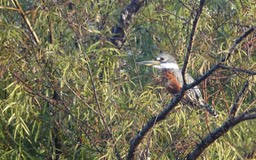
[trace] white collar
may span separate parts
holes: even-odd
[[[179,69],[179,68],[178,64],[174,63],[160,63],[162,64],[153,66],[154,68],[163,69]]]

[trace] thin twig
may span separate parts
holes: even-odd
[[[240,72],[245,73],[251,75],[256,75],[256,72],[249,70],[242,69],[228,66],[222,65],[220,65],[220,68],[230,70],[236,72]]]
[[[100,104],[99,102],[97,93],[95,83],[94,83],[91,69],[89,65],[89,63],[86,63],[89,74],[91,81],[93,91],[95,100],[97,105],[97,109],[100,117],[108,134],[109,137],[110,135],[110,139],[114,141],[112,134],[105,119],[101,110]],[[114,151],[117,159],[120,160],[121,160],[120,152],[119,151],[116,146],[115,144],[114,147]],[[87,56],[86,59],[88,59]]]
[[[192,12],[192,9],[190,8],[186,5],[180,0],[178,0],[180,4],[190,11]]]
[[[256,104],[256,99],[245,109],[245,113],[247,110],[248,112],[250,108]],[[256,110],[256,109],[255,108],[255,110]]]
[[[105,119],[101,110],[101,108],[98,97],[96,89],[96,86],[94,82],[91,69],[88,62],[87,64],[86,62],[86,64],[89,74],[91,81],[93,92],[94,96],[97,106],[98,111],[101,118],[104,124],[105,129],[109,132],[109,134],[111,133],[108,127],[107,128],[107,124],[105,120]]]
[[[205,2],[205,0],[200,0],[200,4],[195,16],[193,23],[193,24],[190,35],[187,48],[186,53],[186,54],[183,65],[182,71],[183,83],[183,88],[186,84],[186,78],[185,74],[187,69],[187,67],[189,60],[190,56],[193,43],[195,32],[197,27],[198,21],[202,12],[203,7]]]
[[[19,12],[19,9],[11,7],[1,6],[0,5],[0,9],[4,9],[8,10],[17,11]]]
[[[15,5],[18,9],[18,11],[21,15],[22,17],[25,21],[29,29],[32,34],[33,38],[37,44],[40,44],[40,41],[31,24],[22,8],[19,3],[18,0],[13,0],[13,1]]]
[[[95,110],[83,100],[85,99],[81,97],[83,96],[81,96],[76,93],[77,92],[73,90],[66,80],[64,80],[65,85],[66,85],[73,94],[74,95],[79,99],[91,110],[96,114],[97,114],[99,113]]]
[[[58,101],[48,97],[39,92],[32,91],[34,90],[28,86],[23,79],[24,78],[22,78],[15,73],[11,73],[13,77],[15,77],[18,82],[21,83],[25,91],[26,91],[30,94],[36,97],[39,97],[43,99],[51,104],[55,106],[58,104]]]
[[[234,43],[229,50],[228,54],[225,58],[224,60],[224,58],[223,57],[222,62],[227,61],[225,59],[228,59],[229,59],[229,58],[235,49],[238,44],[245,38],[255,30],[255,26],[252,27],[248,30],[241,36],[237,39],[236,39]]]
[[[237,112],[240,105],[238,104],[241,104],[241,100],[242,101],[244,96],[243,95],[245,94],[246,90],[247,89],[249,84],[247,80],[242,89],[237,96],[235,101],[231,109],[230,108],[229,119],[230,119],[234,118]]]

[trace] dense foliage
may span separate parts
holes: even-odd
[[[121,12],[131,1],[79,0],[50,0],[46,1],[16,0],[0,0],[0,7],[0,146],[0,159],[110,159],[125,158],[129,149],[130,141],[150,118],[158,114],[169,102],[171,97],[162,86],[157,83],[157,71],[149,67],[138,66],[137,61],[150,60],[161,51],[166,51],[176,56],[181,66],[185,55],[194,16],[199,4],[197,0],[192,1],[186,0],[181,1],[169,0],[147,1],[135,16],[131,25],[126,30],[126,41],[122,47],[118,48],[109,41],[111,34],[111,29],[117,22]],[[200,85],[204,97],[220,114],[218,120],[208,115],[204,110],[181,105],[172,110],[167,119],[154,126],[143,140],[136,152],[136,159],[149,156],[153,159],[183,159],[200,142],[201,138],[213,131],[228,119],[230,107],[235,103],[235,99],[247,79],[249,86],[240,105],[238,114],[256,107],[255,71],[256,67],[255,30],[236,49],[227,62],[222,65],[230,67],[218,70]],[[256,3],[252,0],[207,0],[197,26],[190,59],[187,71],[197,78],[208,70],[224,56],[237,38],[256,22]],[[245,158],[248,154],[253,155],[256,147],[256,131],[255,120],[241,122],[208,147],[201,157],[208,159],[230,159]],[[234,69],[234,67],[254,72],[254,76],[250,74]]]

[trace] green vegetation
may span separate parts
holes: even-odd
[[[147,1],[134,17],[133,21],[125,32],[126,40],[122,47],[118,48],[108,40],[112,36],[111,29],[117,22],[121,12],[131,1],[79,0],[42,1],[20,0],[0,0],[0,155],[1,159],[125,159],[130,146],[130,142],[150,118],[159,114],[172,98],[161,85],[157,83],[157,71],[143,66],[139,66],[135,63],[142,60],[149,60],[158,54],[160,50],[169,52],[177,57],[178,63],[182,66],[187,47],[195,13],[199,5],[199,1],[179,1],[169,0]],[[249,86],[243,97],[237,114],[256,108],[255,74],[256,70],[256,38],[255,31],[239,44],[227,62],[222,64],[231,68],[225,69],[219,69],[199,85],[204,97],[220,114],[218,120],[210,116],[203,110],[180,105],[170,112],[167,118],[154,126],[147,134],[137,149],[135,155],[136,159],[142,159],[149,152],[151,159],[184,159],[205,136],[212,132],[226,121],[229,116],[229,111],[245,82],[249,80]],[[236,39],[256,23],[256,3],[252,0],[208,0],[204,7],[196,29],[188,70],[194,77],[198,77],[207,71],[227,54]],[[255,120],[249,120],[238,124],[212,144],[200,155],[200,159],[242,159],[254,154],[256,146],[256,131]],[[232,67],[250,71],[250,74],[240,72]]]

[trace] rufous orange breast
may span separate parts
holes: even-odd
[[[180,93],[181,87],[180,83],[179,83],[177,78],[174,73],[169,70],[164,70],[162,71],[163,77],[163,82],[168,92],[172,94],[177,94],[179,91]]]

